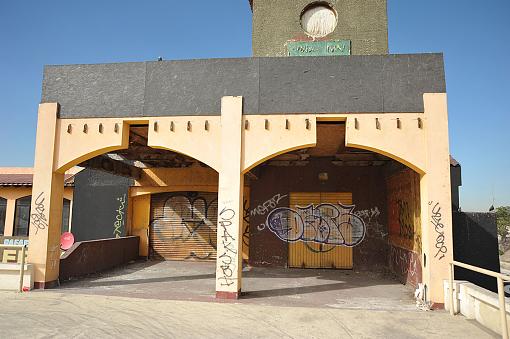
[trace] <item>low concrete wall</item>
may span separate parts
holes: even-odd
[[[501,326],[499,308],[498,294],[466,281],[454,281],[454,311],[456,314],[460,313],[469,319],[473,319],[485,327],[499,334],[501,333]],[[449,311],[449,284],[446,280],[444,283],[445,301],[445,308]],[[510,321],[510,302],[506,297],[506,305],[507,321]]]
[[[20,280],[19,278],[21,265],[20,264],[12,263],[0,263],[0,290],[18,290]],[[33,276],[34,276],[33,267],[31,264],[25,264],[24,267],[23,288],[27,288],[32,291],[34,285],[34,281]]]
[[[135,236],[126,237],[77,242],[61,257],[59,280],[67,280],[72,277],[78,277],[93,273],[104,271],[127,263],[138,258],[139,237]]]

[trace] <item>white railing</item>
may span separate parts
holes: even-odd
[[[496,278],[497,280],[498,295],[502,337],[505,339],[509,339],[508,326],[506,312],[505,296],[504,287],[504,281],[510,281],[510,276],[505,275],[498,272],[494,272],[489,270],[466,264],[461,262],[454,261],[450,263],[449,270],[449,302],[450,314],[453,315],[455,314],[454,309],[454,294],[453,290],[454,278],[454,268],[455,266],[459,267]]]
[[[27,245],[6,245],[0,244],[0,249],[21,249],[20,267],[19,280],[19,286],[18,290],[19,292],[23,292],[23,285],[25,266],[25,257],[26,253]]]

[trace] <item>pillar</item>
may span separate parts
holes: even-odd
[[[64,184],[64,174],[54,172],[54,162],[58,107],[58,103],[45,103],[39,105],[36,141],[30,222],[29,239],[29,251],[28,262],[34,265],[34,288],[49,288],[55,285],[58,279],[59,273],[60,249],[60,237]]]
[[[242,161],[242,97],[223,97],[221,101],[221,132],[220,153],[221,161],[219,173],[218,202],[217,253],[216,270],[216,297],[224,299],[238,299],[241,291],[242,273],[243,196],[243,178],[241,165]]]
[[[431,302],[433,306],[440,308],[444,306],[443,280],[448,279],[448,270],[449,264],[453,259],[453,243],[452,220],[450,174],[450,160],[448,126],[447,99],[446,94],[438,93],[436,94],[424,94],[425,117],[424,122],[424,128],[426,132],[426,172],[421,176],[420,185],[422,222],[423,252],[422,264],[423,268],[423,280],[427,289],[426,293],[427,301]]]

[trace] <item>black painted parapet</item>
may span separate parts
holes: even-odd
[[[60,259],[60,270],[59,277],[60,281],[68,280],[73,277],[81,277],[89,274],[96,273],[124,265],[134,260],[138,259],[139,247],[139,237],[134,236],[120,238],[96,240],[80,242],[75,243]]]
[[[60,106],[60,118],[121,117],[200,115],[219,115],[221,96],[244,96],[244,114],[323,113],[381,113],[392,112],[403,113],[424,112],[423,93],[446,93],[443,54],[411,54],[406,55],[384,55],[362,56],[262,58],[222,59],[81,65],[46,66],[44,72],[42,102],[58,102]]]
[[[496,218],[494,213],[476,213],[454,212],[453,217],[454,260],[496,272],[500,272],[499,253],[497,231]],[[483,274],[456,267],[455,270],[455,280],[465,280],[497,293],[497,288],[496,279]]]

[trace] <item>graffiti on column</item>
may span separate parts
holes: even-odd
[[[366,227],[363,219],[353,213],[356,205],[344,205],[340,204],[336,205],[326,203],[317,205],[312,204],[305,207],[298,207],[294,209],[283,207],[275,209],[269,213],[266,222],[266,227],[279,238],[284,241],[293,242],[301,241],[305,243],[311,243],[326,244],[336,246],[354,247],[362,242],[366,233]]]
[[[219,213],[218,228],[218,232],[220,232],[221,237],[221,247],[222,251],[218,256],[219,266],[222,273],[218,278],[221,282],[221,286],[230,286],[234,284],[236,279],[236,274],[237,264],[236,259],[237,253],[237,248],[236,239],[229,231],[232,227],[236,212],[232,209],[225,208]]]
[[[37,197],[35,200],[34,204],[35,208],[35,212],[31,214],[31,224],[35,227],[36,231],[36,235],[38,234],[39,230],[43,230],[47,228],[48,226],[48,219],[45,213],[45,207],[44,203],[45,201],[44,192],[41,192]]]
[[[435,246],[437,251],[434,257],[437,258],[439,257],[439,260],[441,260],[445,257],[448,250],[446,246],[445,236],[444,231],[445,226],[442,222],[441,206],[438,202],[434,204],[434,202],[429,202],[429,206],[433,206],[431,212],[431,223],[433,226],[436,233]]]
[[[114,233],[115,238],[120,238],[122,234],[122,230],[124,229],[125,221],[125,216],[126,194],[124,194],[124,195],[116,199],[119,203],[119,207],[118,207],[114,224],[114,230],[113,235]]]

